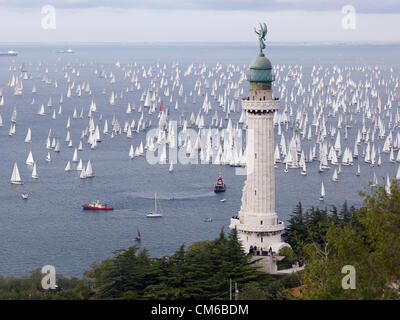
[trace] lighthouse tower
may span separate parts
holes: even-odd
[[[274,113],[280,108],[280,102],[277,98],[273,98],[271,85],[274,80],[271,63],[262,51],[265,47],[263,40],[266,34],[266,25],[264,24],[259,31],[260,49],[259,54],[252,60],[249,73],[247,78],[250,83],[249,97],[242,99],[242,107],[246,113],[248,126],[246,135],[247,177],[243,190],[241,207],[238,216],[231,219],[230,229],[236,228],[240,240],[246,252],[250,252],[250,248],[255,246],[262,251],[264,256],[271,251],[277,255],[280,249],[289,245],[281,241],[281,234],[284,229],[284,223],[279,220],[275,208],[275,179],[273,158],[274,154],[274,126],[273,121]],[[270,258],[275,255],[268,254],[269,272],[276,270],[276,259]]]

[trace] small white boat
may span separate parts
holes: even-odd
[[[224,198],[220,199],[220,202],[225,202],[226,200],[227,199]]]
[[[151,212],[145,215],[148,217],[162,217],[163,215],[162,211],[157,212],[157,203],[156,192],[155,195],[155,207],[154,212]]]
[[[28,199],[29,196],[28,193],[22,193],[21,196],[23,199]]]
[[[212,222],[212,220],[209,216],[208,218],[206,218],[205,217],[204,222]]]

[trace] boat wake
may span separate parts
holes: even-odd
[[[214,192],[210,191],[212,192],[200,193],[189,193],[182,194],[184,193],[180,193],[166,194],[168,193],[161,194],[157,193],[157,198],[160,200],[188,200],[198,198],[214,197],[215,196]],[[126,193],[131,197],[138,199],[154,199],[154,195],[141,193],[132,192]]]

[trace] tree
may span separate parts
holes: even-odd
[[[353,210],[351,220],[343,217],[343,221],[354,221],[354,224],[331,224],[322,243],[313,242],[307,245],[306,250],[308,254],[308,264],[305,269],[303,280],[307,288],[301,298],[306,299],[398,299],[400,295],[399,287],[400,281],[400,225],[400,194],[399,183],[394,180],[391,187],[391,195],[387,194],[383,185],[375,189],[371,187],[361,194],[364,198],[364,205],[358,210]],[[356,290],[342,289],[342,280],[344,276],[342,269],[346,264],[354,267],[356,271]],[[344,213],[346,208],[342,208]]]

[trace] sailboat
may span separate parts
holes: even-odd
[[[80,159],[78,164],[76,168],[77,171],[79,171],[83,170],[83,164],[82,159]]]
[[[160,212],[157,212],[157,203],[156,192],[155,195],[155,207],[154,212],[151,212],[145,215],[148,217],[162,217],[163,215],[163,214],[160,209]]]
[[[71,171],[71,165],[69,160],[65,168],[66,173],[67,172]]]
[[[60,152],[60,145],[58,139],[55,147],[54,150],[54,152]]]
[[[372,181],[371,187],[374,187],[378,185],[378,180],[375,172],[374,171],[373,183]]]
[[[85,175],[86,178],[94,177],[93,169],[92,168],[91,161],[89,160],[86,168]]]
[[[75,148],[73,157],[72,162],[79,162],[77,151],[77,149]]]
[[[360,176],[360,166],[358,163],[357,173],[356,171],[356,176]]]
[[[39,177],[37,173],[37,169],[36,162],[34,162],[32,174],[32,178],[34,179],[38,179]]]
[[[301,175],[305,175],[303,176],[307,175],[306,166],[305,162],[304,161],[303,166],[301,171]]]
[[[332,181],[336,182],[339,181],[338,176],[338,174],[336,169],[335,167],[334,172],[332,177]]]
[[[288,173],[288,161],[287,163],[286,161],[285,166],[284,172],[287,173]]]
[[[87,178],[86,175],[86,171],[85,167],[83,167],[80,174],[80,178],[82,179],[86,179]]]
[[[172,161],[169,168],[169,172],[173,172],[174,168],[173,170],[173,164]]]
[[[30,151],[26,161],[26,164],[32,166],[34,165],[34,161],[33,156],[31,151]]]
[[[141,239],[141,235],[139,230],[138,228],[137,233],[138,231],[137,236],[132,240],[136,241],[140,241]]]
[[[322,201],[324,200],[325,194],[325,190],[324,185],[322,180],[321,189],[321,194],[319,200]]]
[[[30,143],[31,141],[31,130],[32,129],[28,128],[27,134],[24,142],[26,143]]]
[[[388,174],[386,178],[385,190],[389,197],[390,195],[391,197],[391,184]]]
[[[37,113],[39,115],[40,115],[44,116],[45,114],[44,105],[43,103]]]
[[[16,184],[19,185],[23,184],[23,182],[20,176],[20,175],[17,164],[15,161],[12,175],[10,181],[12,184]]]

